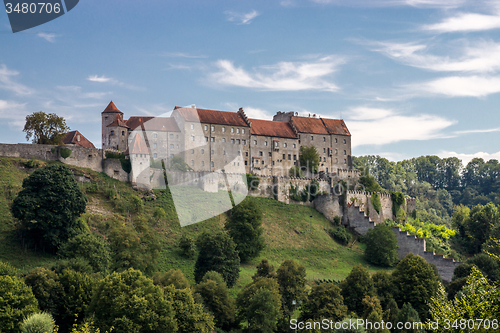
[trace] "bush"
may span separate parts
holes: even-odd
[[[21,328],[21,333],[52,333],[54,329],[54,321],[52,317],[49,313],[41,312],[43,313],[38,313],[28,316],[23,322]]]
[[[83,233],[68,240],[68,242],[61,247],[59,254],[64,258],[68,259],[81,257],[88,261],[88,262],[92,267],[95,272],[102,272],[105,274],[108,270],[111,264],[111,257],[109,245],[106,242],[101,236],[94,235],[90,233]]]
[[[135,195],[132,195],[131,199],[131,203],[133,211],[137,212],[141,212],[144,206],[142,199]]]
[[[343,245],[348,245],[351,239],[351,235],[344,226],[339,226],[338,228],[330,230],[329,234],[332,238],[338,242]]]
[[[132,167],[130,159],[122,158],[120,160],[122,168],[126,173],[130,173],[132,169]]]
[[[31,159],[29,160],[25,162],[24,161],[24,166],[30,168],[38,168],[40,164],[39,162],[34,160],[35,159]]]
[[[294,166],[290,168],[289,172],[289,176],[292,177],[300,177],[300,178],[304,177],[303,172],[299,166]]]
[[[375,192],[376,193],[372,193],[371,197],[370,201],[371,200],[372,205],[378,214],[380,213],[381,207],[381,203],[379,194]]]
[[[91,183],[87,185],[85,190],[87,191],[85,192],[92,193],[97,193],[99,190],[99,184],[97,183]]]
[[[249,191],[256,190],[257,190],[260,183],[260,179],[258,176],[248,173],[246,174],[247,186]]]
[[[106,158],[115,159],[120,159],[125,158],[125,157],[124,153],[108,151],[106,151],[105,156]]]
[[[196,247],[194,239],[189,236],[185,234],[183,234],[180,239],[178,245],[181,250],[182,255],[186,257],[187,258],[193,258],[196,252]]]
[[[60,151],[60,156],[64,158],[65,159],[69,157],[71,155],[72,151],[70,149],[66,148],[61,148]]]

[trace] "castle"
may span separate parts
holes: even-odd
[[[102,113],[102,149],[121,151],[131,156],[133,161],[145,160],[136,163],[138,168],[149,160],[164,160],[168,166],[175,156],[179,156],[195,171],[214,171],[223,170],[227,172],[252,173],[259,175],[287,175],[291,167],[299,165],[299,152],[301,146],[314,146],[319,154],[320,160],[318,171],[328,174],[335,173],[340,169],[352,169],[351,152],[351,135],[343,120],[315,117],[301,117],[295,112],[277,112],[272,121],[248,118],[242,108],[235,112],[210,110],[191,107],[175,107],[170,117],[141,117],[133,116],[124,121],[124,113],[111,101]],[[135,141],[144,141],[144,145]]]

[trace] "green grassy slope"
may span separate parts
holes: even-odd
[[[259,257],[241,267],[240,278],[232,292],[236,293],[241,287],[250,282],[256,266],[262,258],[266,258],[277,268],[285,259],[295,259],[307,268],[307,278],[311,281],[315,279],[331,279],[340,280],[346,277],[354,265],[361,264],[368,266],[371,271],[379,269],[368,264],[363,258],[362,251],[357,244],[351,248],[342,246],[332,240],[326,231],[332,227],[330,222],[320,213],[310,207],[293,204],[288,205],[269,198],[256,198],[250,197],[246,199],[255,201],[263,212],[263,224],[266,247]],[[147,221],[149,228],[153,228],[159,237],[162,247],[157,267],[161,271],[167,271],[172,268],[181,269],[190,281],[194,282],[193,272],[195,260],[184,259],[180,254],[176,245],[178,240],[184,232],[195,238],[204,231],[212,231],[222,228],[226,219],[225,214],[213,217],[205,221],[181,228],[169,191],[156,190],[157,201],[145,201],[143,211],[135,212],[132,197],[137,196],[142,197],[145,193],[133,190],[129,184],[119,182],[102,174],[76,167],[70,167],[76,175],[84,174],[92,178],[92,183],[79,184],[89,198],[87,210],[83,217],[93,232],[106,233],[112,223],[118,219],[124,223],[132,223],[136,219]],[[36,266],[50,267],[56,260],[55,256],[29,250],[22,247],[15,231],[15,222],[10,214],[9,207],[17,192],[21,189],[22,181],[33,170],[24,167],[25,160],[20,159],[0,158],[0,183],[3,190],[0,194],[0,260],[8,262],[25,272]],[[219,198],[228,195],[224,191],[207,197],[200,189],[200,194],[196,193],[189,199],[204,198],[216,212]],[[155,207],[162,207],[168,216],[164,219],[159,221],[152,217]],[[114,197],[110,192],[118,193]]]

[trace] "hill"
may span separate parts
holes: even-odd
[[[117,181],[103,174],[87,169],[69,166],[79,181],[79,185],[88,197],[87,211],[81,216],[91,231],[109,237],[113,226],[119,225],[130,230],[149,230],[159,243],[160,247],[156,270],[167,271],[172,268],[181,269],[189,280],[194,283],[193,274],[195,259],[187,259],[182,256],[177,245],[178,241],[183,233],[195,238],[204,231],[212,231],[222,228],[227,216],[222,214],[206,221],[181,228],[169,190],[154,190],[156,200],[150,200],[146,192],[133,190],[130,184]],[[364,259],[362,250],[357,243],[351,248],[339,245],[330,238],[327,231],[334,227],[323,215],[310,207],[296,204],[285,204],[269,198],[248,197],[247,200],[254,200],[263,211],[263,225],[266,248],[259,257],[241,267],[240,277],[232,293],[234,294],[250,281],[256,266],[262,258],[266,258],[277,268],[285,259],[293,259],[303,264],[307,269],[307,279],[311,282],[315,279],[329,279],[340,280],[346,277],[352,267],[358,264],[368,266],[371,271],[380,269],[368,264]],[[56,255],[44,253],[27,247],[19,237],[16,231],[16,222],[10,212],[10,204],[22,187],[22,182],[36,167],[37,163],[41,168],[46,162],[12,158],[0,158],[0,185],[3,190],[0,194],[0,260],[8,262],[25,273],[36,266],[51,267],[58,260]],[[162,207],[166,214],[165,218],[157,219],[154,211]],[[215,193],[211,199],[217,206],[218,198]],[[223,192],[219,194],[228,196]]]

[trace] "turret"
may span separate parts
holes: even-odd
[[[105,109],[101,114],[102,118],[102,149],[106,149],[110,147],[110,130],[108,126],[116,119],[123,122],[123,112],[118,109],[115,104],[111,101]]]

